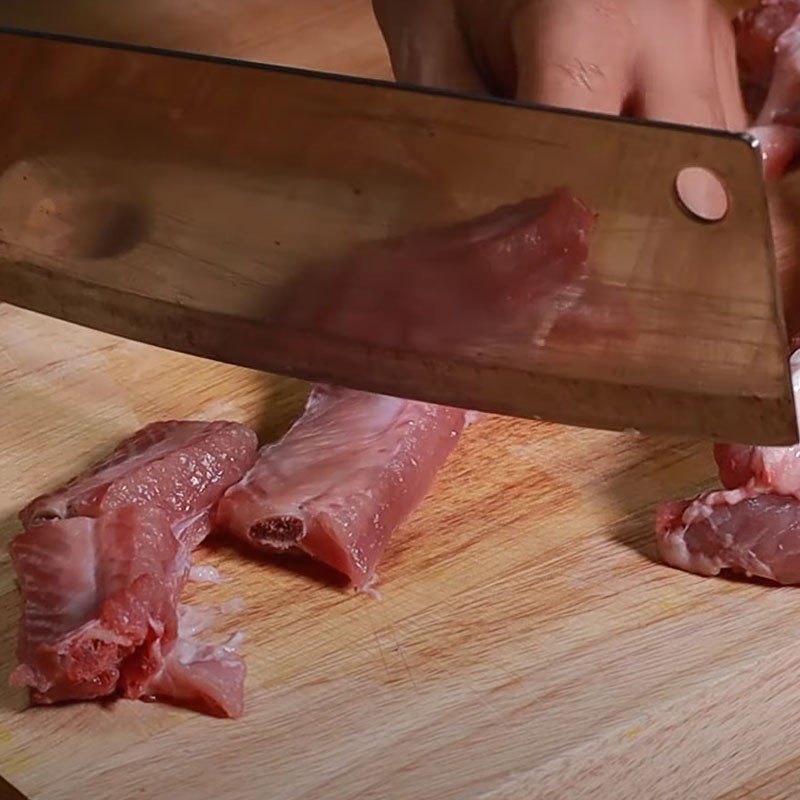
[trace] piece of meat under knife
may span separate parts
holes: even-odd
[[[800,583],[800,445],[788,447],[772,447],[741,445],[716,445],[714,452],[724,490],[705,493],[692,500],[666,502],[657,511],[656,533],[659,552],[666,563],[684,570],[703,575],[715,575],[726,569],[783,583]],[[791,358],[795,398],[800,395],[800,351]]]
[[[743,487],[749,487],[755,491],[776,493],[782,495],[800,497],[800,445],[785,447],[719,444],[714,447],[714,454],[722,484],[726,489],[737,489]],[[795,399],[796,403],[800,403],[800,349],[793,354],[790,363]]]
[[[253,547],[269,551],[301,550],[346,575],[357,589],[369,588],[391,533],[417,507],[429,490],[437,472],[456,445],[465,423],[465,412],[453,408],[322,385],[313,387],[304,413],[281,440],[262,449],[257,462],[241,482],[227,491],[215,510],[215,524]]]
[[[693,501],[680,501],[662,504],[658,511],[656,527],[659,552],[666,563],[679,569],[705,576],[714,576],[725,570],[751,577],[758,577],[784,584],[800,584],[800,499],[746,489],[706,493]]]

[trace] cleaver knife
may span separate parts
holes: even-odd
[[[0,28],[0,301],[144,343],[261,370],[477,410],[596,428],[688,436],[717,441],[782,445],[798,442],[786,335],[758,143],[753,136],[559,110],[260,64]],[[715,200],[713,214],[687,196],[700,175]]]

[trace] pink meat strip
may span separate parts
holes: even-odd
[[[346,575],[359,590],[371,585],[375,570],[393,530],[415,509],[429,491],[438,470],[455,447],[464,426],[464,411],[424,403],[320,385],[313,388],[303,415],[280,441],[262,448],[255,466],[238,485],[228,490],[216,509],[215,523],[255,548],[270,551],[302,550]]]
[[[244,666],[234,653],[192,646],[199,657],[187,658],[188,646],[179,636],[177,617],[178,598],[189,575],[189,552],[209,531],[209,511],[227,488],[239,481],[256,460],[257,442],[254,432],[236,422],[156,422],[125,441],[105,460],[54,493],[36,499],[20,513],[27,530],[12,541],[12,559],[23,592],[23,612],[18,651],[20,665],[11,676],[13,684],[30,687],[33,702],[46,703],[119,694],[133,698],[161,697],[192,704],[214,714],[237,715],[242,711]]]
[[[772,74],[767,96],[758,116],[757,125],[768,125],[776,123],[795,124],[800,98],[800,15],[778,37],[774,50],[774,70]]]

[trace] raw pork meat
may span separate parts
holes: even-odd
[[[465,412],[446,407],[326,386],[314,386],[303,415],[281,440],[262,449],[255,466],[238,485],[228,490],[216,509],[215,523],[256,548],[274,551],[300,549],[348,576],[357,589],[368,587],[392,531],[417,507],[429,490],[436,473],[455,446],[464,426]]]
[[[717,445],[714,452],[724,490],[706,493],[692,501],[667,502],[658,509],[656,523],[657,541],[662,558],[670,565],[703,575],[715,575],[726,569],[783,583],[800,583],[800,445],[785,447]],[[800,401],[800,352],[792,358],[795,398]]]
[[[542,346],[557,322],[579,304],[586,290],[589,272],[587,264],[588,237],[596,219],[593,213],[565,188],[548,195],[497,209],[485,216],[440,229],[365,245],[338,267],[323,266],[299,281],[275,310],[284,325],[324,336],[431,354],[471,353],[504,344]]]
[[[800,446],[786,447],[771,447],[736,445],[717,445],[713,451],[719,470],[721,482],[726,489],[735,489],[752,484],[764,490],[783,495],[800,497]]]
[[[760,0],[756,6],[740,11],[734,21],[738,62],[740,73],[743,77],[767,87],[771,81],[775,58],[775,49],[778,38],[793,23],[800,13],[800,0]]]
[[[737,50],[748,109],[755,119],[755,125],[750,131],[759,139],[765,161],[766,178],[778,178],[783,174],[800,152],[800,133],[795,126],[800,122],[800,0],[763,0],[757,7],[740,13],[736,20]]]
[[[662,558],[672,566],[705,576],[714,576],[725,570],[787,584],[800,583],[800,499],[743,489],[707,494],[691,502],[666,503],[660,507],[657,517],[657,540]]]
[[[772,79],[777,41],[781,34],[792,25],[800,13],[800,0],[761,0],[757,6],[740,12],[734,21],[736,36],[737,56],[745,97],[749,111],[755,117],[761,109]]]
[[[23,613],[18,651],[19,665],[11,676],[12,684],[30,686],[33,701],[40,703],[107,696],[119,688],[125,695],[139,697],[148,678],[159,668],[162,649],[168,649],[177,634],[176,610],[182,577],[175,569],[179,548],[166,513],[156,508],[126,506],[97,518],[77,517],[40,523],[15,538],[11,546],[12,562],[18,576],[23,596]]]
[[[667,502],[658,509],[656,523],[657,542],[662,559],[673,566],[703,575],[715,575],[725,569],[782,583],[800,583],[800,446],[784,448],[735,445],[716,445],[714,452],[724,490],[709,492],[691,501]],[[737,24],[737,44],[744,77],[763,90],[757,129],[753,131],[760,138],[767,177],[780,177],[800,150],[800,132],[794,127],[800,120],[800,0],[762,0],[758,7],[740,15]],[[800,402],[800,353],[792,358],[795,399]]]
[[[168,421],[148,425],[120,444],[109,457],[59,489],[35,499],[19,514],[24,528],[45,519],[63,519],[75,516],[96,517],[111,510],[132,504],[158,507],[166,512],[173,524],[176,535],[191,550],[209,533],[208,512],[227,487],[236,482],[255,459],[257,440],[253,431],[241,424],[229,422]]]
[[[783,174],[800,151],[800,133],[794,126],[798,121],[798,107],[800,103],[800,0],[761,0],[758,6],[740,13],[735,21],[737,49],[743,87],[749,111],[756,122],[750,131],[759,139],[765,161],[766,178],[777,178]]]
[[[27,529],[11,543],[12,560],[23,591],[23,612],[18,651],[20,666],[12,673],[13,684],[30,686],[33,702],[45,703],[118,694],[133,698],[158,695],[175,700],[191,699],[210,713],[239,713],[243,691],[244,666],[233,652],[195,647],[198,657],[186,658],[187,645],[177,638],[177,601],[189,574],[189,552],[209,531],[208,512],[224,491],[241,478],[256,460],[256,434],[238,423],[168,422],[149,426],[121,444],[109,458],[54,493],[35,499],[20,515]],[[230,676],[230,686],[210,679],[220,660],[218,673]]]
[[[798,119],[798,105],[800,101],[800,16],[778,38],[775,47],[775,61],[767,96],[758,116],[757,125],[765,125],[786,123],[795,124]]]

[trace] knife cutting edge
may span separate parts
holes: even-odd
[[[13,123],[0,130],[0,300],[146,343],[258,369],[450,405],[590,427],[683,435],[745,443],[790,444],[798,440],[783,316],[758,146],[751,136],[476,98],[287,68],[0,28],[0,115]],[[675,191],[687,168],[708,170],[722,182],[726,208],[715,222],[697,219]]]

